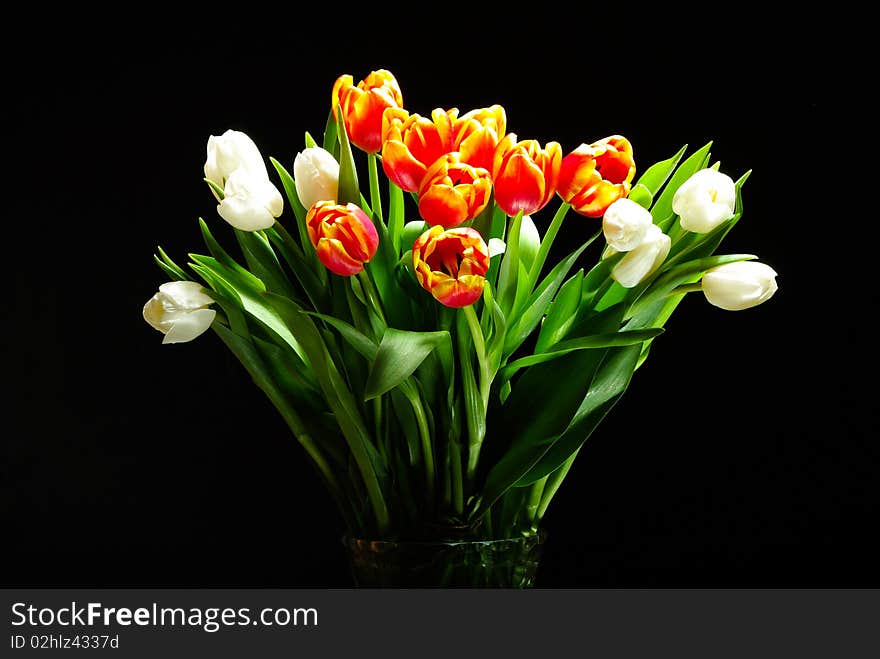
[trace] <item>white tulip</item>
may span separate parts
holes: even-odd
[[[502,240],[498,238],[490,238],[487,244],[488,249],[490,258],[503,254],[506,250],[506,243]]]
[[[162,284],[157,292],[143,307],[143,316],[146,322],[165,335],[162,343],[167,344],[187,342],[193,340],[209,328],[216,315],[216,311],[207,308],[214,300],[203,292],[202,288],[198,283],[190,281],[176,281]]]
[[[756,306],[764,302],[774,295],[778,287],[775,278],[777,274],[772,268],[762,263],[751,261],[742,261],[722,265],[707,271],[702,278],[702,289],[708,301],[712,304],[723,309],[732,311],[741,310]]]
[[[268,172],[265,163],[257,146],[246,133],[229,129],[220,136],[210,136],[207,145],[207,159],[204,166],[205,178],[213,182],[222,189],[230,175],[236,170],[244,169],[256,176],[260,175],[264,178],[268,178]]]
[[[681,228],[698,233],[707,233],[734,216],[736,200],[735,184],[729,176],[712,169],[703,169],[694,174],[678,188],[673,197],[672,210],[679,215]]]
[[[603,232],[608,245],[618,252],[627,252],[637,247],[643,240],[649,228],[654,223],[650,212],[630,199],[621,198],[611,204],[607,209],[603,218]]]
[[[629,251],[625,255],[613,268],[611,274],[612,278],[623,287],[628,288],[634,287],[659,268],[669,253],[671,245],[671,239],[652,223],[647,229],[642,241],[636,247]]]
[[[278,190],[267,177],[259,174],[254,175],[246,169],[241,168],[231,173],[227,179],[224,189],[224,196],[217,208],[219,215],[235,228],[246,231],[254,231],[269,228],[274,224],[276,217],[280,216],[283,210],[283,200]]]
[[[303,206],[308,209],[318,201],[337,201],[338,191],[339,164],[329,152],[319,147],[310,147],[297,154],[293,163],[295,185],[298,197]]]

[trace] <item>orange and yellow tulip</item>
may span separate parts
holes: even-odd
[[[391,107],[400,108],[403,104],[402,93],[394,76],[386,70],[378,70],[371,73],[355,86],[351,75],[341,75],[335,82],[332,93],[332,108],[334,116],[341,110],[346,131],[351,142],[359,148],[368,153],[377,153],[382,148],[382,116],[385,109]]]
[[[421,286],[431,293],[435,299],[445,306],[456,308],[465,307],[475,302],[482,295],[485,278],[490,266],[490,258],[488,248],[479,232],[469,227],[460,227],[446,230],[436,225],[424,233],[415,242],[412,249],[414,270]]]
[[[578,213],[585,216],[595,218],[601,217],[612,203],[627,196],[636,171],[631,144],[625,137],[614,135],[588,145],[582,144],[563,159],[559,180],[558,193],[563,200],[571,204],[573,209]]]
[[[362,271],[366,262],[370,261],[377,251],[379,240],[376,229],[369,217],[358,207],[353,204],[340,205],[332,201],[318,201],[308,211],[306,221],[309,238],[316,249],[318,258],[330,271],[343,276],[352,276]]]
[[[418,192],[428,168],[442,156],[454,150],[452,142],[453,123],[456,119],[458,112],[455,108],[445,111],[439,108],[433,110],[430,120],[417,114],[410,114],[402,108],[389,108],[384,112],[382,122],[382,166],[387,176],[399,187],[408,192]]]
[[[517,136],[512,133],[504,137],[495,149],[493,161],[493,173],[496,203],[508,215],[514,215],[520,212],[530,215],[542,209],[556,193],[562,159],[561,146],[556,142],[548,142],[545,148],[541,148],[536,140],[517,141]]]
[[[506,129],[506,115],[504,109],[499,105],[494,105],[488,108],[483,108],[470,111],[463,116],[455,119],[453,127],[452,150],[460,152],[462,161],[476,167],[481,167],[491,171],[493,166],[494,152],[500,140],[504,137]]]
[[[432,226],[454,227],[465,221],[475,218],[488,204],[492,189],[492,181],[489,173],[486,169],[474,167],[462,161],[461,156],[458,152],[451,152],[437,159],[426,172],[419,190],[419,212],[423,219]]]

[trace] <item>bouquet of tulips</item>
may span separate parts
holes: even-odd
[[[639,175],[629,140],[616,135],[578,146],[566,155],[556,141],[543,145],[508,132],[505,111],[500,105],[466,112],[435,109],[428,118],[405,110],[399,85],[391,73],[379,69],[355,85],[351,75],[338,77],[321,145],[308,134],[291,170],[271,158],[278,179],[271,177],[259,149],[246,134],[232,130],[208,140],[205,179],[237,241],[236,254],[221,245],[205,221],[199,220],[208,254],[190,254],[187,271],[159,247],[155,260],[170,279],[144,307],[144,318],[171,343],[190,341],[210,327],[235,355],[282,416],[337,503],[348,530],[355,537],[379,539],[430,539],[454,528],[474,539],[512,538],[537,533],[546,510],[587,438],[622,395],[673,311],[688,292],[701,291],[709,302],[724,309],[740,310],[766,301],[776,291],[775,271],[746,254],[715,255],[720,242],[742,215],[741,190],[749,172],[734,181],[710,161],[710,143],[686,156],[686,147]],[[549,258],[560,226],[576,213],[584,243],[559,260]],[[365,170],[358,151],[365,152],[367,185],[359,186]]]

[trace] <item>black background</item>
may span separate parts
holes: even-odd
[[[321,133],[335,76],[385,67],[396,73],[408,110],[425,114],[437,106],[467,109],[502,103],[513,133],[562,143],[564,151],[616,132],[630,138],[640,170],[689,143],[694,148],[714,139],[713,154],[734,178],[753,168],[745,193],[746,215],[722,246],[725,252],[754,252],[778,271],[780,291],[767,305],[739,313],[722,312],[694,294],[682,304],[622,401],[588,442],[545,519],[549,537],[539,578],[540,586],[878,586],[877,507],[880,503],[872,322],[864,319],[878,297],[863,275],[865,234],[840,202],[854,197],[865,158],[851,120],[849,87],[818,80],[816,67],[825,57],[804,30],[744,21],[728,34],[700,22],[636,34],[627,26],[652,19],[635,15],[578,27],[576,15],[545,32],[521,18],[519,26],[451,34],[410,29],[399,32],[319,30],[256,42],[209,35],[185,48],[156,32],[148,42],[44,42],[49,58],[8,59],[6,112],[13,178],[5,191],[4,272],[15,294],[4,304],[8,429],[2,439],[3,586],[349,586],[335,510],[273,409],[214,335],[171,347],[141,319],[141,307],[164,279],[151,260],[157,243],[181,263],[188,251],[203,251],[195,218],[203,216],[224,235],[212,198],[201,180],[207,136],[232,128],[246,131],[263,150],[289,166],[307,131]],[[570,215],[559,243],[561,252],[595,229],[595,221]]]

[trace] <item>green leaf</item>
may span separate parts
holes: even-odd
[[[304,140],[306,148],[313,148],[318,146],[317,143],[307,130],[305,133],[305,140]]]
[[[339,160],[340,168],[338,182],[338,204],[352,203],[357,205],[361,205],[361,196],[358,183],[357,172],[351,148],[342,117],[342,112],[337,112],[337,132],[340,148]]]
[[[183,281],[190,280],[190,277],[172,260],[161,246],[157,246],[157,249],[159,256],[154,255],[154,259],[159,266],[174,280],[179,280]]]
[[[273,158],[269,158],[278,173],[285,191],[290,206],[294,213],[303,253],[311,257],[312,266],[315,270],[320,264],[317,259],[313,246],[309,237],[306,222],[307,211],[303,206],[299,199],[296,191],[295,182],[293,178],[280,162]]]
[[[338,157],[337,146],[338,148],[337,131],[337,125],[331,109],[326,122],[323,137],[323,148],[335,156]]]
[[[497,288],[497,300],[503,312],[507,315],[512,311],[515,302],[517,289],[517,280],[520,269],[519,256],[519,238],[523,215],[520,211],[511,222],[506,243],[506,249],[501,262]]]
[[[209,251],[216,260],[224,266],[232,271],[252,288],[260,292],[265,291],[265,286],[262,280],[236,262],[219,244],[214,238],[209,229],[206,222],[200,217],[199,222],[201,232],[206,245]]]
[[[414,243],[424,232],[430,229],[430,227],[426,222],[420,220],[407,222],[403,228],[401,240],[401,246],[407,250],[411,250]]]
[[[640,329],[645,327],[654,326],[657,315],[666,303],[667,296],[680,285],[690,283],[695,275],[701,274],[707,270],[722,264],[753,259],[758,257],[748,254],[731,254],[700,258],[680,264],[656,279],[632,305],[627,315],[628,319],[627,329]]]
[[[514,352],[537,326],[544,314],[578,257],[601,232],[599,231],[552,269],[528,300],[521,315],[512,315],[518,319],[508,329],[503,353],[508,356]]]
[[[584,275],[584,271],[581,269],[564,283],[550,306],[541,328],[535,347],[535,353],[543,352],[562,338],[574,320],[581,301]]]
[[[553,347],[552,351],[526,356],[508,364],[502,371],[500,375],[501,380],[509,380],[519,369],[553,360],[578,350],[626,346],[631,345],[653,339],[665,330],[659,327],[640,330],[623,330],[619,332],[589,336],[560,342]]]
[[[709,142],[689,157],[677,168],[660,196],[654,204],[651,210],[655,224],[660,224],[668,219],[672,214],[672,201],[675,193],[681,185],[697,171],[704,168],[713,142]]]
[[[225,190],[216,183],[210,179],[205,178],[203,179],[213,192],[220,200],[224,199],[225,195]]]
[[[685,144],[675,155],[668,159],[659,162],[649,167],[641,176],[634,187],[643,186],[651,196],[656,196],[678,163],[689,145]]]
[[[370,362],[375,361],[378,350],[378,345],[364,334],[350,324],[335,317],[315,312],[302,311],[304,313],[316,317],[326,322],[339,332],[343,339],[357,351],[361,355]]]
[[[351,391],[345,383],[336,365],[330,356],[325,343],[313,320],[307,315],[291,300],[268,292],[265,297],[288,327],[301,341],[325,398],[341,429],[363,480],[375,515],[378,531],[384,533],[390,522],[388,510],[379,480],[381,474],[388,470],[377,464],[378,454],[370,439],[361,411]]]
[[[608,351],[592,382],[589,390],[570,425],[560,437],[549,447],[535,464],[516,482],[515,487],[522,487],[532,484],[558,469],[573,454],[580,448],[604,417],[622,396],[629,384],[641,352],[641,344],[636,344],[631,346],[618,348]]]
[[[310,267],[310,263],[299,246],[279,222],[273,227],[265,231],[266,235],[281,255],[298,281],[312,304],[316,308],[323,308],[326,301],[326,289],[325,282],[320,279]]]
[[[541,242],[541,238],[537,228],[530,216],[523,215],[519,238],[520,262],[524,267],[528,275],[540,248]]]
[[[248,232],[235,229],[235,234],[250,271],[265,284],[266,289],[296,299],[298,295],[281,266],[275,253],[267,237],[261,232]]]
[[[419,431],[412,405],[407,397],[398,389],[394,389],[390,392],[392,408],[399,423],[408,450],[409,466],[414,466],[418,464],[421,453]]]
[[[412,374],[431,351],[450,339],[448,331],[422,332],[403,331],[388,327],[385,332],[380,343],[375,359],[371,367],[366,386],[365,401],[381,395],[397,386]]]
[[[242,277],[236,272],[226,267],[216,259],[199,255],[191,254],[190,258],[229,288],[238,296],[245,311],[274,333],[308,363],[304,355],[302,347],[283,321],[274,307],[268,303],[262,291],[252,286],[250,282]]]
[[[653,196],[648,188],[642,184],[636,184],[630,191],[627,198],[646,209],[650,209],[651,204],[653,200]]]

